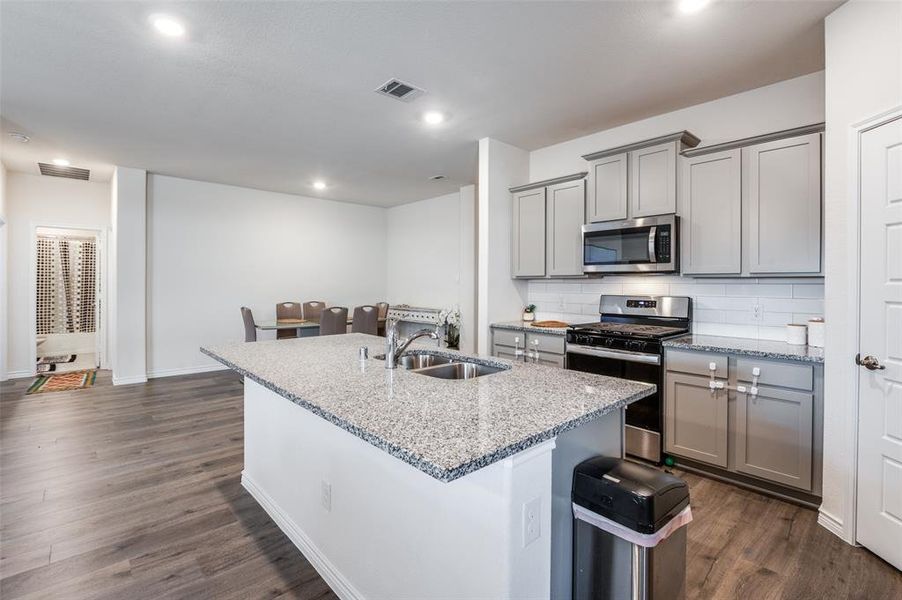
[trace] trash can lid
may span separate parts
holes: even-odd
[[[683,480],[654,468],[617,458],[599,456],[587,460],[574,467],[572,490],[573,502],[635,531],[647,534],[658,531],[689,504],[689,487]]]

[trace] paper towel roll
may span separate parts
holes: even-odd
[[[786,324],[786,343],[793,345],[807,345],[807,329],[806,325],[800,324]]]
[[[823,319],[812,319],[808,321],[808,346],[823,348],[824,347],[825,325]]]

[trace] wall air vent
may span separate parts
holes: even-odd
[[[68,166],[63,167],[47,163],[38,163],[39,168],[42,175],[75,179],[89,181],[90,170]]]
[[[396,79],[392,79],[387,82],[375,90],[378,93],[389,97],[408,102],[425,93],[424,90],[413,85]]]

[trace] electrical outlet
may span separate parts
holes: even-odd
[[[533,542],[539,539],[541,535],[541,528],[540,524],[541,514],[541,498],[536,498],[523,504],[523,547],[526,547]]]
[[[760,322],[762,318],[762,311],[760,305],[757,304],[753,306],[753,311],[752,317],[754,322]]]
[[[323,507],[326,511],[331,511],[331,484],[325,481],[321,481],[321,503]]]

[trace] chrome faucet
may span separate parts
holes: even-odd
[[[389,319],[386,325],[385,360],[385,366],[388,370],[396,368],[398,359],[401,355],[413,341],[421,337],[429,337],[437,341],[440,337],[437,330],[426,329],[422,329],[413,333],[407,338],[403,340],[399,339],[397,328],[398,328],[398,320],[394,319]]]

